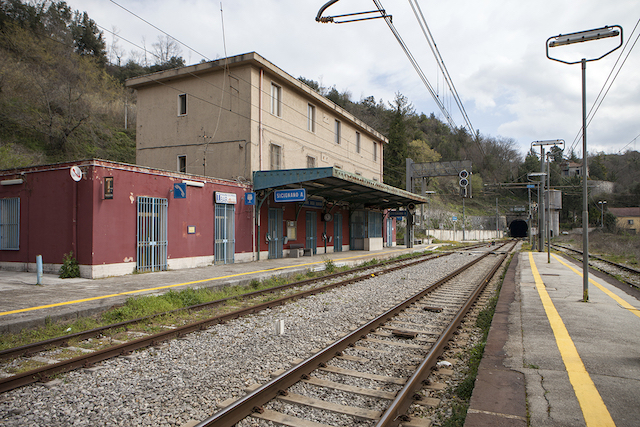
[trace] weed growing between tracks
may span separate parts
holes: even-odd
[[[445,393],[448,398],[448,404],[444,407],[438,408],[437,413],[438,422],[435,424],[444,427],[460,427],[464,426],[467,412],[478,372],[479,365],[482,359],[493,317],[499,296],[501,287],[507,270],[513,256],[513,254],[508,260],[496,285],[492,296],[485,305],[483,309],[477,315],[474,325],[479,336],[476,344],[467,349],[459,355],[463,362],[466,359],[467,363],[463,373],[462,379],[451,385]]]

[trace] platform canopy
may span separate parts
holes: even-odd
[[[304,188],[307,194],[307,198],[320,197],[331,203],[347,203],[357,208],[378,209],[391,209],[406,206],[410,203],[417,204],[427,203],[427,199],[419,195],[372,180],[363,177],[334,167],[326,167],[324,168],[292,169],[286,170],[256,171],[253,175],[254,190],[258,192],[262,190],[275,190]]]

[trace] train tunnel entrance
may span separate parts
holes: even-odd
[[[520,219],[516,219],[511,222],[509,226],[510,232],[511,237],[522,238],[528,236],[528,225],[526,221]]]

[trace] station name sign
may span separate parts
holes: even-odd
[[[306,200],[306,189],[302,188],[300,189],[278,190],[274,191],[274,196],[275,202],[297,202]]]
[[[215,192],[215,202],[219,204],[236,204],[237,202],[237,197],[235,193]]]

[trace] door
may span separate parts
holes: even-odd
[[[356,211],[351,214],[350,231],[350,250],[364,250],[365,228],[365,219],[366,219],[364,211]]]
[[[334,217],[334,252],[342,252],[342,214],[335,214]]]
[[[235,244],[235,205],[231,204],[215,204],[215,237],[214,264],[230,264],[234,263]]]
[[[317,216],[316,212],[312,211],[306,211],[306,231],[305,248],[312,248],[312,253],[314,256],[317,252]]]
[[[167,235],[167,211],[168,199],[139,196],[137,204],[137,250],[136,269],[141,272],[156,271],[167,270],[167,248],[168,244]]]
[[[391,248],[392,244],[392,240],[393,232],[392,234],[393,228],[393,219],[391,218],[387,218],[386,225],[386,246]]]
[[[282,209],[269,209],[268,218],[268,241],[269,259],[279,258],[283,258],[283,213]]]

